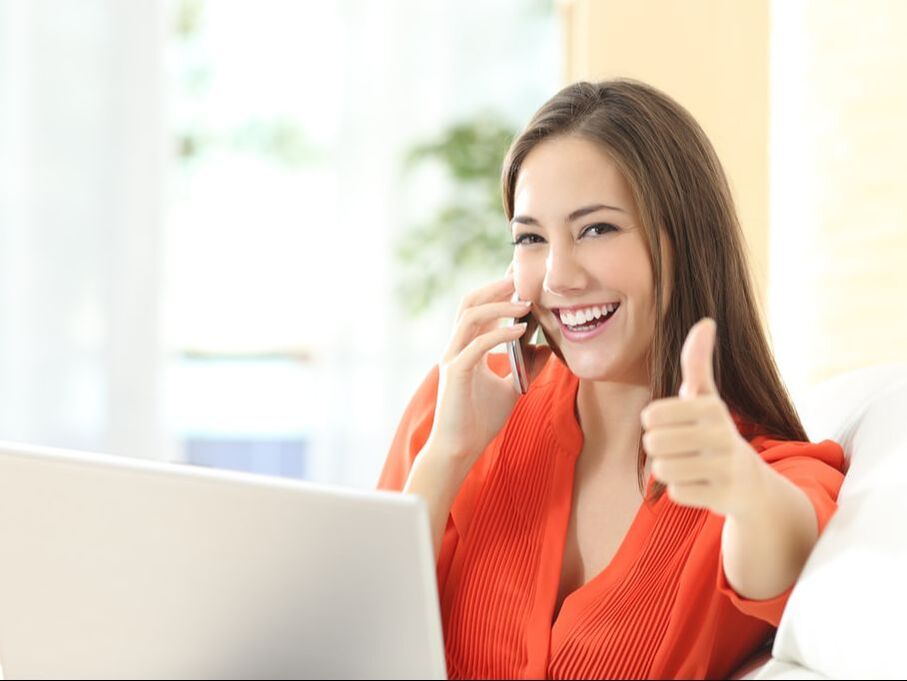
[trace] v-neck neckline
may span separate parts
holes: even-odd
[[[554,402],[557,406],[552,413],[552,425],[565,460],[561,462],[559,487],[562,495],[565,491],[569,500],[551,520],[557,523],[561,549],[552,559],[555,564],[545,571],[549,579],[554,576],[554,585],[545,584],[543,588],[553,588],[554,593],[548,615],[551,650],[555,650],[589,605],[620,582],[639,557],[655,520],[657,502],[654,506],[646,501],[655,482],[651,473],[647,478],[645,494],[626,533],[608,564],[589,580],[565,596],[557,616],[551,619],[556,604],[570,519],[573,509],[573,493],[577,463],[585,439],[575,411],[579,379],[555,356],[550,360],[561,365],[554,370],[562,375],[555,379],[555,390],[562,393]]]
[[[556,616],[551,623],[552,644],[557,644],[556,638],[567,633],[589,604],[617,586],[632,568],[641,554],[656,517],[655,510],[644,498],[637,509],[630,525],[609,563],[587,581],[566,595]],[[560,551],[557,573],[559,577],[563,567],[564,551]],[[646,490],[647,495],[654,481],[650,475]],[[569,523],[569,513],[563,530],[565,537]],[[555,606],[559,585],[559,579],[555,586]]]

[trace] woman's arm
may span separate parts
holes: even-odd
[[[812,503],[804,492],[768,464],[741,435],[716,387],[712,368],[716,326],[712,319],[704,319],[693,326],[683,346],[681,360],[683,379],[679,397],[655,400],[642,411],[641,419],[644,430],[643,444],[652,462],[652,474],[667,487],[667,493],[676,503],[708,509],[725,517],[721,545],[724,572],[729,584],[740,596],[752,600],[764,600],[783,594],[796,580],[817,540],[819,523]]]
[[[439,379],[431,432],[424,446],[415,458],[403,492],[421,495],[428,504],[436,561],[452,504],[472,466],[509,418],[519,397],[510,378],[498,375],[489,365],[488,354],[500,343],[517,340],[526,333],[527,323],[510,326],[496,326],[501,320],[525,315],[530,309],[529,302],[506,302],[515,292],[511,265],[504,278],[474,291],[463,298],[451,342],[439,364]]]
[[[441,543],[452,504],[470,469],[471,462],[455,455],[451,455],[433,447],[429,442],[417,455],[403,491],[409,493],[420,495],[427,503],[433,541],[434,555],[436,563],[439,555]]]
[[[818,538],[818,524],[815,511],[805,492],[753,453],[754,470],[752,495],[743,510],[726,515],[721,544],[724,570],[729,584],[740,596],[752,600],[766,600],[780,595],[794,584]]]

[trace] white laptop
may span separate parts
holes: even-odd
[[[425,504],[415,496],[359,491],[277,478],[0,442],[0,663],[6,678],[444,678],[446,672],[429,524]]]

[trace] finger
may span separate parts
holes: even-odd
[[[675,503],[686,506],[700,508],[714,508],[721,498],[721,486],[705,482],[698,482],[668,484],[666,491],[670,499]]]
[[[474,338],[450,363],[451,367],[460,372],[467,372],[473,369],[483,358],[485,354],[501,343],[518,338],[525,332],[525,325],[521,324],[513,327],[504,327],[498,328]]]
[[[503,278],[490,283],[465,295],[461,300],[457,314],[458,320],[467,309],[486,303],[498,301],[507,300],[514,291],[515,287],[512,274],[509,274]]]
[[[697,455],[687,455],[689,456],[666,457],[653,460],[651,470],[652,474],[656,479],[665,484],[671,484],[701,482],[707,482],[712,483],[722,476],[723,470],[720,463],[716,458]]]
[[[476,337],[493,329],[503,319],[511,319],[525,316],[531,307],[522,303],[499,302],[497,303],[488,303],[467,309],[462,315],[455,328],[444,356],[446,360],[450,360],[457,356]]]
[[[719,422],[730,415],[725,404],[717,395],[711,395],[695,398],[686,398],[672,397],[655,400],[645,407],[641,413],[641,423],[646,430],[670,425],[691,424],[713,422]]]
[[[647,431],[642,437],[643,447],[647,454],[652,457],[673,457],[690,453],[713,452],[722,452],[730,450],[734,443],[726,428],[722,426],[709,426],[696,425],[692,426],[664,427]]]
[[[713,373],[713,355],[717,326],[713,319],[706,317],[695,324],[690,330],[684,343],[681,354],[681,369],[683,380],[680,390],[680,396],[686,398],[713,394],[717,394]]]

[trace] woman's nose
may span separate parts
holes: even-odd
[[[576,257],[571,246],[557,248],[550,248],[546,261],[546,271],[543,283],[543,290],[556,295],[568,296],[572,293],[583,289],[586,285],[586,272]]]

